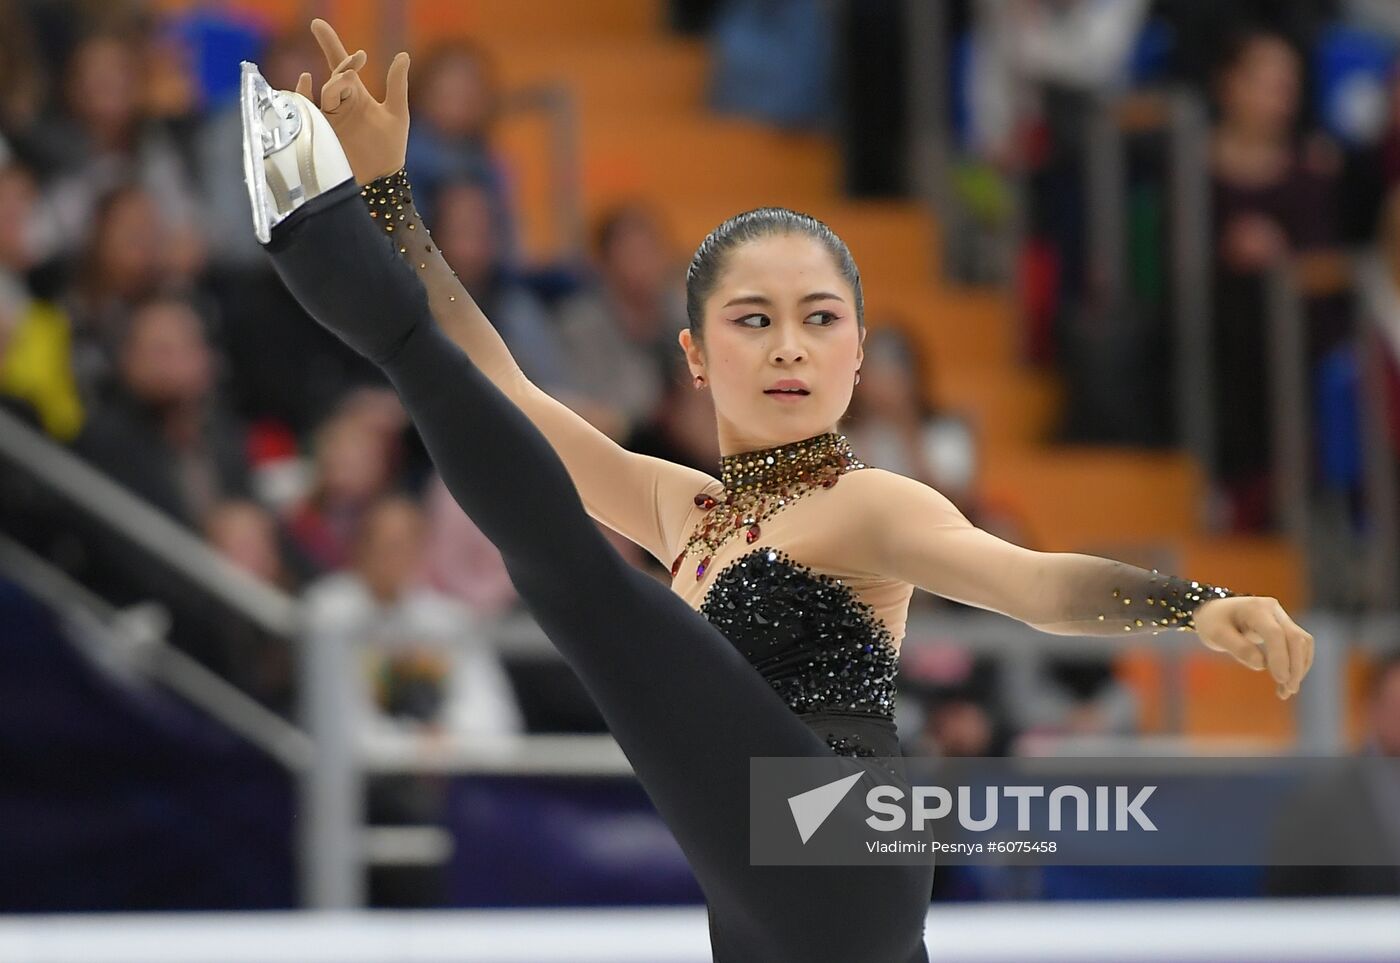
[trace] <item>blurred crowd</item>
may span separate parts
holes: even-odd
[[[337,639],[360,655],[365,727],[482,733],[603,726],[577,704],[581,692],[537,676],[534,690],[495,646],[494,627],[524,615],[498,553],[448,495],[392,391],[377,372],[303,315],[272,273],[254,240],[242,177],[234,69],[239,58],[255,59],[274,87],[291,88],[303,69],[324,80],[324,61],[307,34],[267,37],[206,7],[169,19],[136,2],[0,2],[0,403],[199,536],[240,570],[306,600],[307,631]],[[989,166],[1027,168],[1033,189],[1025,265],[1033,329],[1051,332],[1042,346],[1072,381],[1095,372],[1074,362],[1075,343],[1053,335],[1086,301],[1082,208],[1072,206],[1079,168],[1075,107],[1086,93],[1180,76],[1214,105],[1209,156],[1213,186],[1222,480],[1229,490],[1230,526],[1247,532],[1269,526],[1262,273],[1289,252],[1344,243],[1368,245],[1375,255],[1362,295],[1400,347],[1400,76],[1392,55],[1367,123],[1325,129],[1308,93],[1319,37],[1357,29],[1389,46],[1400,42],[1400,22],[1383,3],[1208,4],[1124,2],[1022,3],[991,46],[975,3],[950,4],[946,29],[967,44],[958,124],[968,155]],[[522,259],[510,169],[494,145],[502,98],[490,51],[468,42],[443,42],[415,58],[408,174],[442,252],[534,381],[626,447],[714,472],[720,459],[709,395],[691,390],[675,335],[684,325],[683,250],[658,211],[641,199],[618,204],[592,225],[589,249],[580,261],[541,266]],[[1036,658],[1005,666],[952,648],[905,667],[910,717],[900,722],[913,751],[967,755],[1006,753],[1019,733],[1134,734],[1142,711],[1107,659]],[[294,711],[296,668],[284,642],[212,608],[159,563],[58,505],[10,504],[2,521],[112,600],[170,599],[175,641],[273,708]],[[866,461],[925,480],[952,498],[976,524],[1026,545],[1014,517],[978,500],[976,437],[961,415],[934,407],[926,365],[900,317],[871,318],[864,379],[842,428]],[[747,3],[674,3],[678,27],[715,30],[718,57],[746,31],[783,33],[782,2],[762,17]],[[1009,110],[995,52],[1009,42],[1017,62],[1043,80],[1044,101],[1029,115]],[[1308,344],[1320,371],[1346,343],[1354,312],[1322,303]],[[716,87],[715,105],[791,124],[812,121],[742,97],[762,85]],[[862,6],[858,35],[883,38],[899,3]],[[831,78],[789,76],[791,103],[812,106]],[[626,558],[661,580],[668,573],[635,545],[603,529]],[[847,172],[886,168],[851,147]],[[1147,252],[1135,272],[1150,291],[1155,255]],[[890,179],[871,174],[853,193],[877,192]],[[958,607],[918,592],[914,608]]]
[[[240,125],[232,80],[238,57],[254,58],[274,86],[290,89],[303,69],[324,80],[324,61],[308,35],[268,37],[206,11],[169,19],[137,3],[15,3],[0,7],[0,402],[192,532],[246,573],[306,600],[307,632],[337,637],[363,655],[365,726],[487,733],[602,723],[512,684],[493,643],[493,626],[523,614],[498,552],[450,498],[391,389],[377,372],[300,313],[254,242],[241,168]],[[691,390],[676,337],[685,323],[683,270],[687,257],[656,210],[642,199],[619,203],[592,226],[590,249],[579,263],[529,265],[520,256],[510,172],[492,143],[502,97],[489,51],[464,41],[439,44],[416,58],[407,167],[420,205],[447,260],[499,331],[528,376],[612,438],[635,450],[716,472],[719,454],[709,395]],[[56,505],[48,513],[12,504],[5,523],[118,604],[156,597],[170,602],[176,642],[278,711],[294,712],[296,667],[282,642],[209,605],[159,562]],[[921,361],[894,319],[882,319],[868,344],[869,376],[844,427],[867,458],[934,483],[971,510],[976,464],[973,436],[963,419],[932,407]],[[669,574],[637,546],[603,528],[624,556],[659,579]]]
[[[1307,255],[1312,265],[1351,264],[1332,280],[1304,273],[1306,364],[1314,485],[1350,500],[1349,522],[1362,531],[1367,522],[1358,503],[1362,468],[1357,336],[1374,325],[1383,335],[1392,445],[1400,453],[1395,294],[1400,273],[1394,239],[1400,174],[1400,17],[1394,4],[1372,0],[1211,3],[1176,0],[1013,2],[960,5],[954,95],[959,141],[967,161],[958,189],[971,205],[993,212],[1000,174],[1025,184],[1025,240],[1015,255],[1033,360],[1054,366],[1066,378],[1069,400],[1064,436],[1072,440],[1158,445],[1180,443],[1187,427],[1177,423],[1173,271],[1178,270],[1170,232],[1177,215],[1171,181],[1187,160],[1173,153],[1165,128],[1140,110],[1136,117],[1121,114],[1125,196],[1114,198],[1124,229],[1114,240],[1123,265],[1104,264],[1094,253],[1095,209],[1106,199],[1092,196],[1087,170],[1105,106],[1153,90],[1186,93],[1199,104],[1208,125],[1201,151],[1209,192],[1208,223],[1200,241],[1208,250],[1211,328],[1206,364],[1215,383],[1211,407],[1215,525],[1223,532],[1277,532],[1283,517],[1274,496],[1270,353],[1270,273]]]

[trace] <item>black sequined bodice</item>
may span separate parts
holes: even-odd
[[[718,572],[699,611],[738,648],[797,714],[831,711],[864,714],[892,720],[898,655],[891,632],[869,606],[841,581],[796,563],[781,550],[765,546],[743,555]]]

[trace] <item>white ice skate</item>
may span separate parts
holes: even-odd
[[[310,100],[294,91],[272,89],[253,63],[244,61],[241,67],[240,96],[243,133],[243,155],[245,180],[249,193],[256,237],[262,244],[269,242],[271,229],[307,201],[354,176],[334,131],[324,116]]]

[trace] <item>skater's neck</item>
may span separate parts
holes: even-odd
[[[721,458],[721,477],[726,489],[732,492],[773,486],[802,477],[838,474],[849,467],[856,467],[860,465],[845,436],[831,430],[806,438],[774,446],[727,454]]]

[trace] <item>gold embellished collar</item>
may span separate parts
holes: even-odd
[[[761,523],[794,501],[814,491],[833,487],[845,472],[868,467],[854,455],[844,435],[828,432],[778,446],[722,456],[721,465],[724,491],[717,497],[702,491],[694,497],[695,505],[705,514],[670,567],[674,580],[684,559],[691,554],[704,555],[694,571],[697,581],[706,575],[715,550],[742,530],[747,543],[752,544],[762,535]]]
[[[769,488],[835,471],[839,473],[854,467],[862,467],[844,435],[833,432],[826,432],[800,440],[766,448],[726,455],[721,458],[721,478],[726,492],[737,494],[762,488]]]

